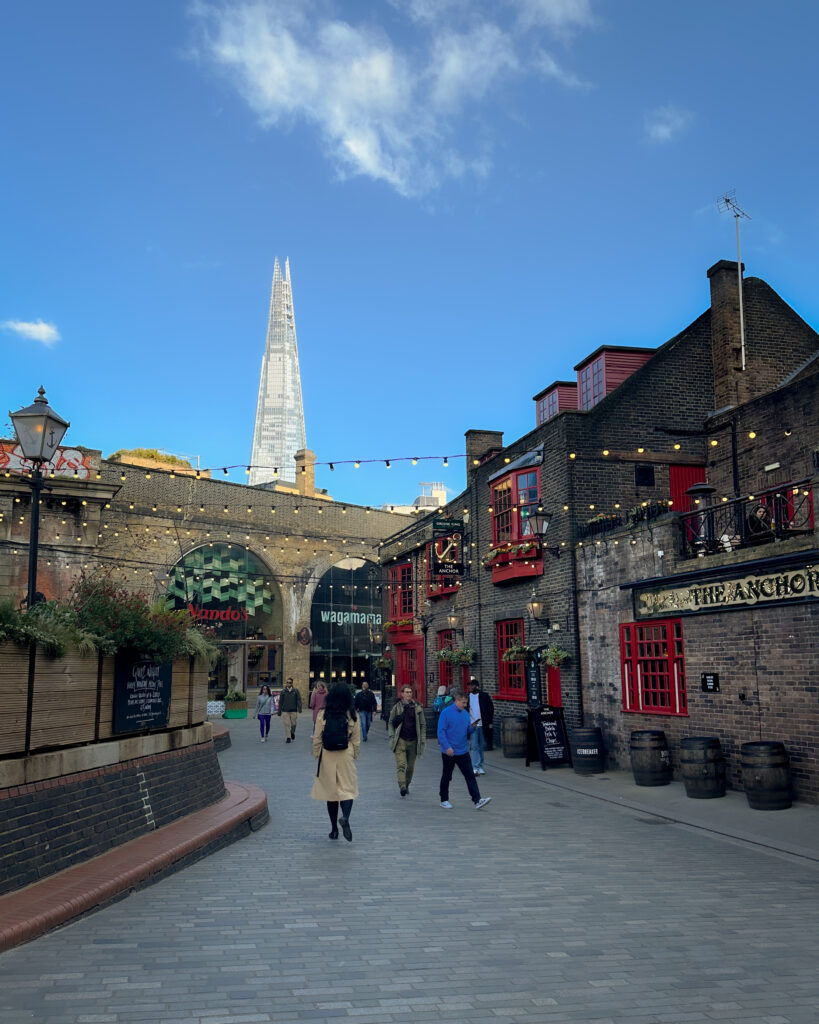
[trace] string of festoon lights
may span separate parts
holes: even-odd
[[[190,521],[187,517],[192,509],[201,514],[220,514],[235,517],[239,514],[237,509],[221,501],[202,501],[193,497],[189,500],[159,504],[155,502],[139,504],[139,509],[134,501],[127,502],[128,511],[138,511],[139,520],[117,524],[120,529],[114,529],[112,524],[101,522],[97,540],[102,540],[107,535],[102,531],[110,531],[109,536],[118,537],[121,530],[125,532],[147,534],[146,541],[157,543],[164,537],[171,534],[171,529],[166,526],[163,533],[152,533],[149,526],[144,525],[144,518],[148,508],[166,521],[170,519],[175,531],[179,534],[179,525]],[[271,467],[263,467],[238,463],[233,465],[204,469],[191,467],[179,472],[164,469],[134,468],[126,472],[120,464],[107,463],[105,476],[109,479],[118,477],[121,482],[126,482],[129,478],[140,477],[150,480],[154,473],[172,479],[179,478],[187,482],[202,480],[213,482],[213,472],[220,473],[226,476],[234,469],[243,468],[248,476],[254,467],[269,471]],[[530,451],[516,452],[504,456],[503,463],[507,465],[529,454],[561,451],[569,461],[587,458],[609,458],[643,456],[648,459],[660,452],[655,443],[649,448],[643,445],[627,451],[620,450],[589,448],[565,452],[565,448],[548,448],[544,445],[537,446]],[[416,456],[402,456],[384,459],[344,459],[313,463],[317,466],[327,466],[333,472],[337,466],[351,466],[355,469],[381,464],[388,470],[395,463],[410,462],[413,466],[420,462],[440,461],[445,468],[452,460],[466,458],[465,454],[450,455]],[[616,501],[612,502],[609,496],[604,502],[593,502],[586,504],[563,504],[562,511],[576,515],[592,513],[594,521],[619,518],[624,502]],[[245,505],[248,516],[277,517],[277,527],[283,517],[298,516],[300,512],[299,504],[279,508],[274,504],[269,505],[251,501]],[[311,510],[321,516],[326,513],[346,515],[349,507],[342,503],[333,502],[328,504],[326,509],[320,506]],[[666,511],[673,511],[673,501],[669,498],[642,502],[639,506],[631,506],[632,510],[646,509],[650,506],[662,507]],[[309,549],[311,542],[327,545],[327,539],[315,534],[292,538],[293,542]],[[76,503],[79,509],[88,505],[87,499],[72,498],[60,501],[63,507]],[[368,515],[375,511],[395,511],[394,505],[378,510],[354,505],[350,508]],[[17,527],[24,525],[27,517],[24,513],[15,509],[13,515]],[[7,478],[15,476],[31,480],[32,472],[12,473],[6,468],[3,475]],[[17,554],[17,547],[28,548],[26,543],[16,545],[13,541],[1,541],[4,548],[11,548]],[[340,543],[348,555],[353,548],[354,541],[341,538]],[[791,437],[793,431],[789,426],[775,431],[777,436]],[[744,495],[739,499],[724,495],[711,501],[726,503],[733,500],[746,500]],[[42,475],[65,478],[67,474],[50,472],[44,465]],[[720,444],[720,439],[713,437],[708,440],[708,446],[713,449]],[[748,430],[747,439],[753,441],[759,436],[756,430]],[[683,444],[679,441],[673,441],[670,448],[674,451],[679,451]],[[103,474],[99,468],[92,471],[96,480],[103,480]],[[113,501],[119,512],[123,511],[126,501]],[[207,530],[204,535],[206,543],[210,543],[211,531]],[[497,545],[491,545],[485,554],[490,557]],[[273,543],[267,533],[263,550],[267,552],[266,544]],[[279,472],[277,467],[272,466],[274,478],[278,478]],[[15,504],[22,505],[24,501],[19,496],[14,499]],[[474,466],[480,465],[482,460],[475,457],[472,461]],[[182,519],[178,520],[173,519],[172,507]],[[75,469],[72,474],[75,479],[80,479],[79,470]],[[291,544],[291,534],[284,536],[285,543]],[[74,533],[74,544],[84,539]],[[329,554],[335,554],[335,548],[323,548]],[[112,502],[106,502],[103,509],[112,509]],[[318,555],[320,547],[311,548],[314,555]],[[747,500],[755,500],[755,494],[747,494]],[[0,524],[4,521],[5,515],[0,509]],[[64,540],[58,532],[55,537],[56,542]],[[490,505],[487,512],[494,516],[494,508]],[[244,539],[249,542],[252,535],[246,532]],[[185,530],[185,536],[192,537],[193,531]],[[279,545],[279,553],[285,553],[285,548]],[[306,466],[301,466],[301,474],[306,473]],[[231,541],[231,533],[227,532],[224,536]],[[576,546],[584,547],[584,541],[579,541]],[[294,549],[300,555],[302,550],[300,546]],[[64,519],[61,524],[69,526],[68,520]],[[594,544],[608,543],[597,539]],[[366,546],[366,541],[360,540],[360,546]],[[694,505],[700,505],[699,499],[695,499]],[[268,524],[272,525],[273,519],[267,519]],[[197,535],[201,537],[202,531],[196,530]],[[417,508],[416,513],[427,511]],[[518,508],[514,506],[511,511],[516,512]],[[87,528],[87,519],[82,525]],[[66,539],[72,534],[66,532]],[[251,493],[260,493],[254,489]],[[40,504],[45,504],[41,497]]]

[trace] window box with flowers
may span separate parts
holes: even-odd
[[[510,579],[542,575],[542,554],[540,540],[532,538],[516,543],[510,543],[498,545],[492,548],[484,560],[485,567],[491,570],[493,583],[498,583]]]
[[[412,633],[413,629],[413,618],[400,618],[402,619],[388,620],[384,621],[383,628],[392,635],[407,633]]]

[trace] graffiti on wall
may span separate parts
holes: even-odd
[[[77,478],[83,480],[90,479],[93,468],[91,454],[72,448],[58,448],[53,458],[49,461],[43,464],[43,474],[49,476]],[[21,445],[12,441],[0,441],[0,472],[24,475],[31,473],[34,467],[32,462],[23,456]]]

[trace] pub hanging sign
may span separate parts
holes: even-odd
[[[430,571],[432,576],[451,578],[458,578],[463,575],[462,540],[462,534],[458,532],[442,536],[434,536],[431,547],[431,567]]]
[[[633,588],[635,617],[639,619],[668,614],[687,614],[742,609],[764,604],[774,604],[788,601],[819,599],[819,566],[813,564],[775,572],[750,574],[739,578],[715,581],[689,582],[673,586],[673,578],[658,586]]]

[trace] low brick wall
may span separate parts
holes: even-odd
[[[0,894],[11,892],[169,823],[221,799],[226,791],[212,740],[36,782],[0,789],[0,820],[4,821],[0,844]]]

